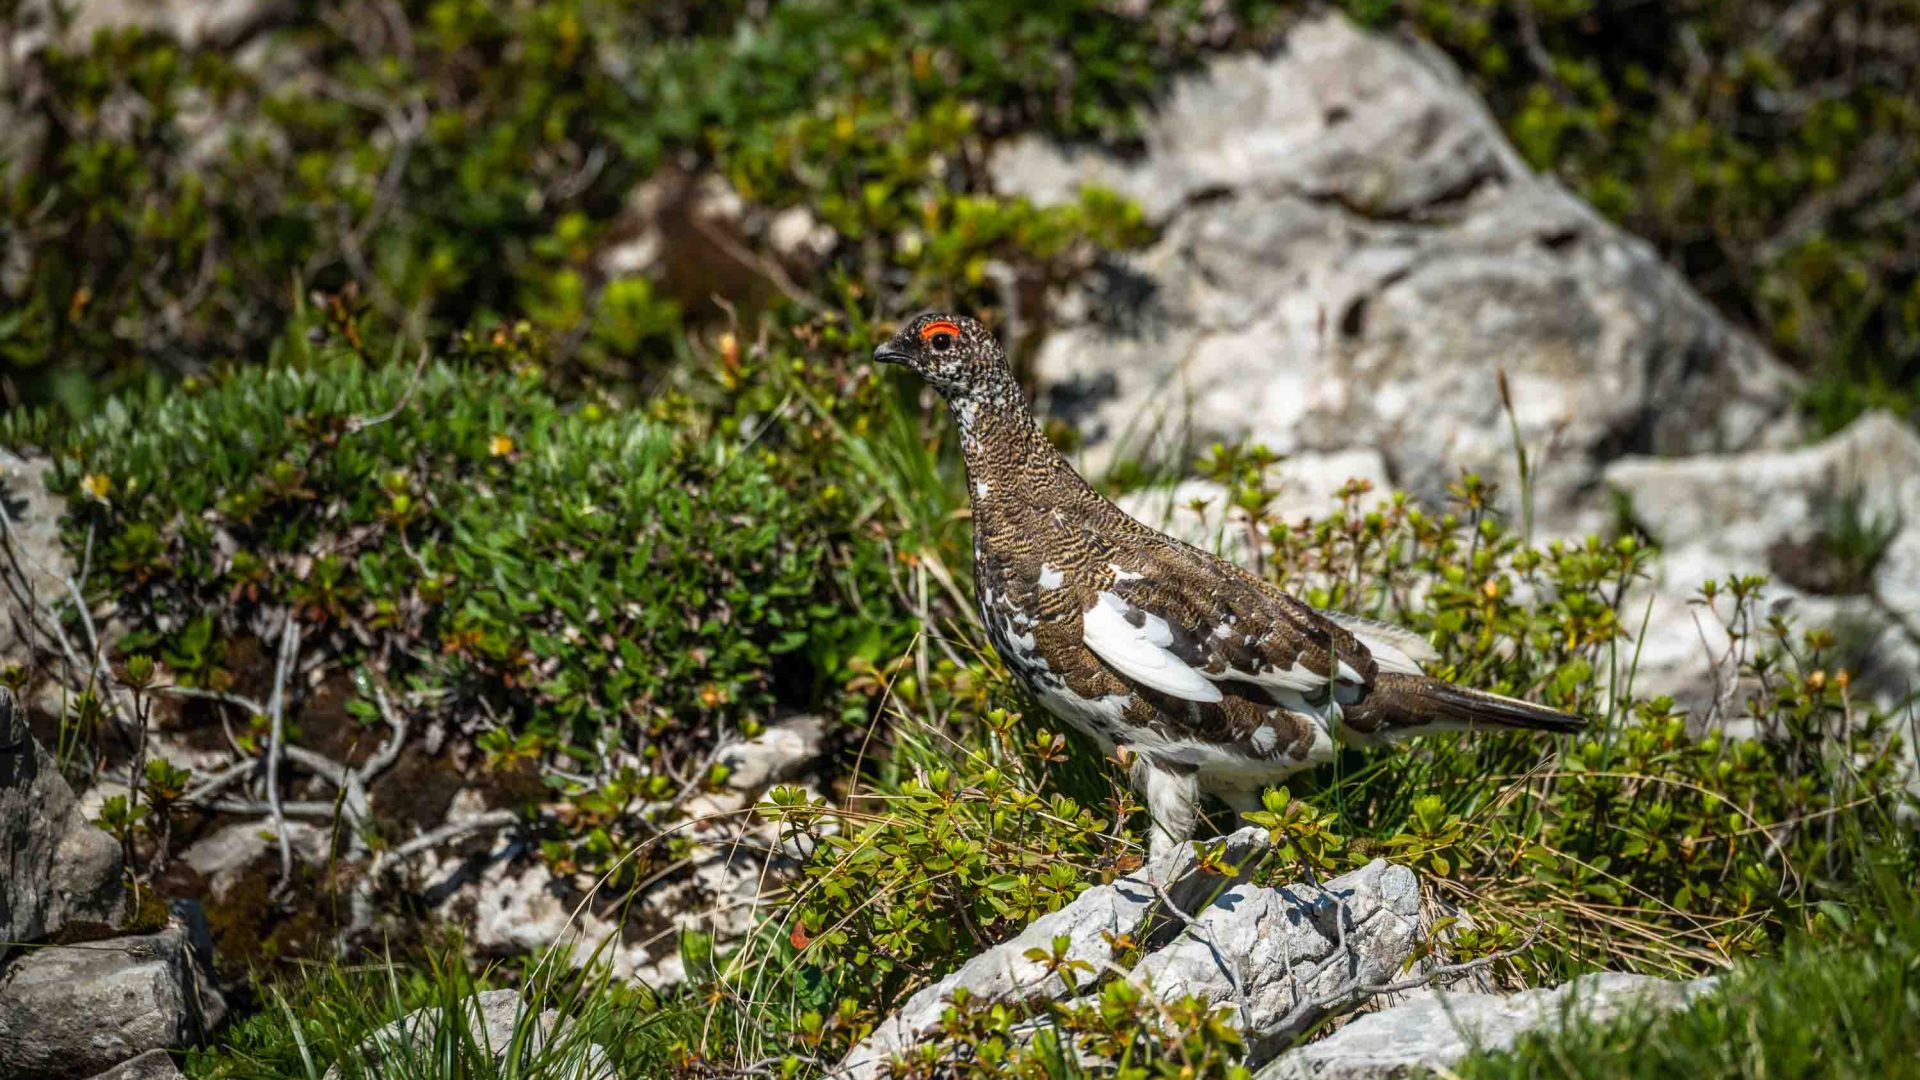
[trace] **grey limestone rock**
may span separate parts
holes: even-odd
[[[1189,912],[1205,907],[1216,895],[1238,884],[1238,878],[1223,877],[1199,868],[1192,844],[1185,844],[1124,879],[1090,888],[1065,907],[1036,919],[1012,939],[975,956],[955,972],[916,994],[843,1059],[833,1075],[846,1080],[862,1080],[879,1075],[885,1062],[914,1045],[937,1021],[962,987],[976,1000],[1017,1002],[1065,998],[1071,990],[1059,976],[1025,955],[1035,948],[1051,954],[1056,937],[1067,937],[1066,960],[1102,970],[1115,960],[1113,942],[1122,936],[1146,936],[1155,920],[1168,918],[1162,898],[1171,899],[1175,908]],[[1269,847],[1265,829],[1245,828],[1226,838],[1225,864],[1246,870]]]
[[[1684,1007],[1713,983],[1712,978],[1681,982],[1621,973],[1601,973],[1581,977],[1561,986],[1506,995],[1437,993],[1424,999],[1362,1016],[1322,1040],[1286,1052],[1258,1074],[1257,1080],[1394,1080],[1450,1067],[1475,1050],[1510,1049],[1522,1036],[1576,1018],[1601,1022],[1628,1013],[1652,1014]]]
[[[0,963],[15,948],[11,943],[39,941],[73,923],[111,924],[119,914],[122,897],[122,852],[114,840],[87,820],[55,761],[27,731],[24,713],[12,693],[0,687]]]
[[[0,1080],[59,1080],[91,1076],[153,1050],[186,1046],[200,1040],[224,1014],[226,1005],[205,974],[205,957],[196,955],[195,940],[203,935],[189,915],[154,933],[28,951],[11,959],[0,972]]]
[[[1138,200],[1163,231],[1152,247],[1120,259],[1064,295],[1034,362],[1052,412],[1079,426],[1095,469],[1123,451],[1166,450],[1249,437],[1285,454],[1379,449],[1396,484],[1436,501],[1462,467],[1510,481],[1515,454],[1496,379],[1504,368],[1522,435],[1534,453],[1536,499],[1542,518],[1581,528],[1605,523],[1606,500],[1593,498],[1604,462],[1625,453],[1691,453],[1788,445],[1798,437],[1795,377],[1756,342],[1724,321],[1649,249],[1521,161],[1458,71],[1436,49],[1361,29],[1332,12],[1301,20],[1274,54],[1223,57],[1177,85],[1145,126],[1145,154],[1129,160],[1027,137],[1003,148],[991,165],[998,190],[1048,203],[1070,199],[1082,184],[1100,184]]]
[[[92,1080],[180,1080],[182,1075],[168,1054],[161,1050],[153,1050],[139,1055],[92,1078]]]
[[[1260,1060],[1328,1014],[1349,1007],[1396,978],[1419,941],[1421,927],[1419,886],[1413,871],[1379,860],[1319,886],[1261,887],[1244,878],[1268,844],[1265,831],[1248,827],[1228,837],[1225,863],[1242,871],[1225,877],[1199,869],[1191,845],[1184,845],[1133,876],[1089,889],[1067,907],[1037,919],[1015,937],[976,956],[951,975],[918,993],[843,1060],[835,1076],[858,1080],[877,1075],[884,1062],[919,1043],[962,988],[977,1002],[1018,1004],[1065,998],[1073,988],[1027,952],[1054,953],[1056,939],[1066,938],[1065,960],[1082,965],[1087,984],[1100,981],[1115,970],[1114,942],[1122,937],[1146,943],[1149,953],[1124,976],[1163,1001],[1193,996],[1229,1009],[1248,1042],[1250,1060]]]
[[[1405,867],[1377,860],[1317,888],[1301,885],[1272,890],[1243,882],[1224,892],[1202,910],[1178,940],[1144,958],[1128,976],[1164,1001],[1192,996],[1232,1010],[1232,1021],[1246,1037],[1249,1062],[1262,1061],[1326,1016],[1352,1006],[1398,978],[1421,938],[1421,907],[1417,876]]]

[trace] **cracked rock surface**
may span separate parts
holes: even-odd
[[[1809,625],[1829,626],[1857,642],[1856,682],[1890,704],[1920,686],[1920,434],[1888,413],[1874,411],[1820,443],[1795,450],[1676,458],[1632,457],[1611,464],[1604,478],[1623,497],[1634,521],[1661,545],[1664,555],[1650,588],[1654,603],[1641,652],[1643,676],[1636,693],[1670,693],[1702,712],[1712,707],[1712,685],[1703,686],[1695,673],[1708,655],[1724,650],[1728,642],[1715,624],[1696,628],[1689,599],[1701,580],[1733,573],[1768,575],[1767,605],[1785,607]]]
[[[225,1017],[226,1003],[211,981],[204,921],[193,904],[182,904],[170,924],[158,932],[34,950],[12,958],[0,972],[0,1080],[60,1080],[90,1076],[153,1051],[193,1045]]]
[[[53,758],[28,732],[24,710],[9,690],[0,687],[0,965],[19,943],[43,940],[71,924],[111,925],[118,916],[122,898],[122,851],[112,838],[89,821]]]
[[[1419,885],[1413,870],[1378,859],[1319,888],[1298,885],[1277,889],[1241,883],[1218,895],[1177,940],[1142,960],[1128,976],[1163,1001],[1192,996],[1232,1011],[1231,1021],[1246,1038],[1249,1063],[1261,1062],[1323,1018],[1370,996],[1368,989],[1393,983],[1418,944],[1421,930]]]
[[[1059,976],[1026,954],[1033,949],[1051,955],[1056,938],[1067,938],[1065,961],[1084,965],[1094,983],[1114,973],[1117,939],[1144,941],[1150,951],[1126,976],[1163,1001],[1192,995],[1233,1010],[1233,1021],[1248,1037],[1250,1061],[1257,1062],[1327,1014],[1363,999],[1368,988],[1390,982],[1412,954],[1420,934],[1419,886],[1412,871],[1379,860],[1318,887],[1266,888],[1246,878],[1270,845],[1265,829],[1245,828],[1225,838],[1224,865],[1239,868],[1226,876],[1198,866],[1192,845],[1181,846],[1127,878],[1090,888],[1062,909],[1036,919],[1015,937],[972,958],[958,970],[916,994],[842,1061],[834,1076],[858,1080],[878,1076],[888,1059],[916,1045],[933,1027],[961,988],[977,1003],[1021,1004],[1064,999],[1071,990]]]
[[[1211,899],[1239,883],[1239,877],[1223,877],[1198,867],[1192,844],[1184,844],[1134,873],[1110,884],[1091,887],[1066,906],[1034,920],[1017,936],[973,957],[958,970],[915,994],[894,1014],[878,1025],[870,1037],[847,1054],[833,1075],[855,1080],[879,1076],[888,1059],[911,1047],[936,1024],[958,989],[965,988],[977,1002],[1023,1002],[1065,998],[1071,991],[1061,978],[1024,954],[1038,948],[1050,953],[1056,936],[1070,939],[1065,958],[1103,971],[1116,960],[1115,941],[1123,937],[1140,938],[1169,916],[1163,897],[1180,910],[1193,913]],[[1270,847],[1265,829],[1245,828],[1226,838],[1222,863],[1245,870]]]
[[[1337,14],[1306,18],[1272,56],[1231,56],[1178,83],[1145,128],[1145,154],[1130,161],[1030,138],[1008,144],[991,163],[997,190],[1047,203],[1069,200],[1083,183],[1104,185],[1140,202],[1163,235],[1065,297],[1034,362],[1052,413],[1080,427],[1092,468],[1171,439],[1192,446],[1249,437],[1285,454],[1380,449],[1396,484],[1435,500],[1462,467],[1510,480],[1514,454],[1495,374],[1506,369],[1523,438],[1535,449],[1540,514],[1570,527],[1604,525],[1605,499],[1593,499],[1604,463],[1627,452],[1674,454],[1791,445],[1801,434],[1791,411],[1798,380],[1759,345],[1720,317],[1644,244],[1615,227],[1552,180],[1530,172],[1452,64],[1431,48],[1359,29]]]

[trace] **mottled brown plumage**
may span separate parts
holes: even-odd
[[[1240,567],[1146,527],[1092,490],[1040,432],[996,342],[978,321],[953,315],[923,315],[876,351],[876,358],[914,369],[945,398],[958,421],[972,499],[977,593],[988,635],[1010,669],[1050,712],[1095,738],[1109,753],[1125,747],[1155,820],[1155,848],[1189,836],[1202,792],[1217,794],[1242,811],[1257,806],[1262,787],[1334,757],[1336,741],[1374,745],[1408,733],[1482,726],[1572,731],[1584,725],[1578,717],[1444,683],[1421,674],[1417,663],[1432,652],[1416,635],[1371,621],[1315,610]]]

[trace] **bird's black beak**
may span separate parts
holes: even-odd
[[[873,357],[876,362],[884,364],[905,364],[911,359],[911,355],[905,348],[894,341],[888,341],[876,348]]]

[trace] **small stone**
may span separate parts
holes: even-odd
[[[263,860],[273,860],[277,866],[278,850],[274,823],[270,820],[237,822],[223,827],[195,842],[179,858],[205,879],[214,898],[223,899],[243,880],[248,870]],[[323,865],[327,859],[332,836],[331,831],[307,822],[289,820],[286,824],[290,848],[296,860],[310,866]]]
[[[758,735],[727,748],[717,760],[728,769],[726,784],[737,791],[757,791],[795,776],[817,761],[822,751],[826,727],[824,720],[814,716],[801,716],[770,725]]]
[[[820,222],[809,207],[794,206],[776,213],[767,224],[767,240],[774,253],[783,259],[796,262],[808,262],[819,259],[831,251],[836,241],[837,235],[832,227]]]

